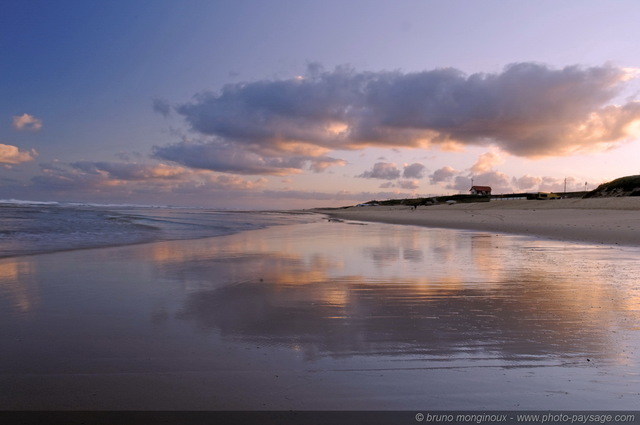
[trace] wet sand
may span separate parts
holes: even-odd
[[[510,235],[382,224],[352,225],[323,220],[315,223],[284,226],[195,241],[178,241],[0,259],[0,410],[406,410],[486,409],[503,410],[546,409],[636,409],[640,401],[639,342],[640,299],[637,286],[640,252],[637,248],[556,242]]]
[[[351,207],[346,209],[324,210],[318,211],[336,218],[355,220],[449,228],[511,233],[544,237],[553,239],[604,244],[640,245],[640,197],[622,197],[616,198],[582,199],[567,199],[548,201],[510,200],[448,205],[421,206],[414,210],[410,207],[402,206]]]

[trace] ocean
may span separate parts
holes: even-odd
[[[0,200],[0,258],[59,251],[134,244],[166,240],[186,240],[233,234],[242,231],[259,229],[270,226],[299,223],[317,219],[317,215],[290,212],[270,211],[227,211],[202,208],[194,208],[159,206],[117,205],[26,201],[20,200]]]

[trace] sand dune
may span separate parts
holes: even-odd
[[[513,233],[557,239],[605,244],[640,245],[640,197],[622,197],[618,198],[568,199],[548,201],[516,200],[493,201],[486,203],[422,206],[415,209],[405,206],[350,207],[346,209],[330,210],[317,210],[332,217],[351,220],[366,221],[497,232]]]

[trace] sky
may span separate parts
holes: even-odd
[[[583,190],[625,175],[640,174],[640,25],[640,3],[635,0],[598,1],[586,0],[486,1],[434,0],[231,0],[2,0],[0,10],[0,199],[118,204],[171,205],[239,209],[279,209],[340,206],[375,200],[467,193],[472,184],[491,186],[494,193]]]

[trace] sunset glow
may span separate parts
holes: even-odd
[[[232,3],[161,0],[154,2],[53,2],[33,0],[6,4],[0,17],[0,44],[2,48],[0,126],[0,199],[208,206],[219,208],[292,208],[348,205],[371,200],[468,192],[470,182],[494,187],[494,193],[563,189],[565,178],[581,189],[626,175],[640,174],[635,158],[640,157],[640,70],[634,42],[640,35],[633,18],[640,12],[640,5],[631,0],[617,2],[618,13],[612,16],[604,2],[473,2],[462,8],[454,2],[373,1],[297,3],[293,1]]]

